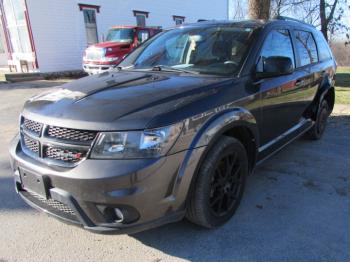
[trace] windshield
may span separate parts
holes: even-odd
[[[238,72],[245,57],[250,45],[250,41],[253,30],[252,28],[243,28],[228,26],[215,26],[217,27],[197,28],[199,27],[185,28],[177,28],[164,32],[150,40],[128,56],[120,65],[122,67],[133,67],[133,69],[151,69],[157,66],[162,66],[165,68],[182,69],[199,73],[223,75],[231,75]]]
[[[107,36],[106,41],[109,42],[132,42],[133,40],[133,29],[129,29],[125,28],[123,29],[110,29]]]

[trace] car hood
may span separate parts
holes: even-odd
[[[30,98],[25,104],[22,115],[30,119],[50,125],[93,130],[132,130],[148,128],[169,124],[169,119],[163,123],[154,119],[168,113],[179,109],[198,100],[212,95],[218,82],[223,81],[223,78],[193,76],[186,74],[171,74],[160,72],[123,71],[119,72],[110,71],[102,74],[86,77],[63,85],[52,90]]]

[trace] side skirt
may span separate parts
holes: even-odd
[[[314,125],[314,121],[310,119],[303,119],[296,125],[278,137],[268,143],[264,145],[259,148],[258,159],[258,161],[256,165],[258,165],[262,163],[267,159],[276,153],[295,140],[301,136],[310,129]]]

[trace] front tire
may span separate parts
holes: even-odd
[[[312,140],[317,140],[321,139],[323,135],[327,125],[328,118],[330,114],[329,106],[327,102],[328,101],[323,100],[321,103],[316,119],[314,126],[307,132],[307,138],[311,139]]]
[[[239,205],[243,195],[247,174],[248,176],[248,160],[246,151],[243,145],[235,138],[223,136],[209,152],[202,164],[193,187],[193,191],[189,198],[186,217],[192,222],[201,226],[208,228],[215,228],[225,223],[233,216]]]

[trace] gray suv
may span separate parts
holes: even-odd
[[[136,49],[114,70],[75,81],[33,97],[26,102],[20,117],[20,131],[10,146],[11,161],[17,193],[30,205],[58,218],[96,232],[111,232],[130,233],[186,218],[204,227],[213,228],[227,222],[237,210],[243,194],[247,176],[253,172],[255,166],[299,136],[304,135],[313,140],[321,139],[334,104],[334,82],[336,63],[328,46],[321,33],[311,26],[288,18],[280,18],[268,21],[218,22],[214,21],[186,25],[162,32]]]

